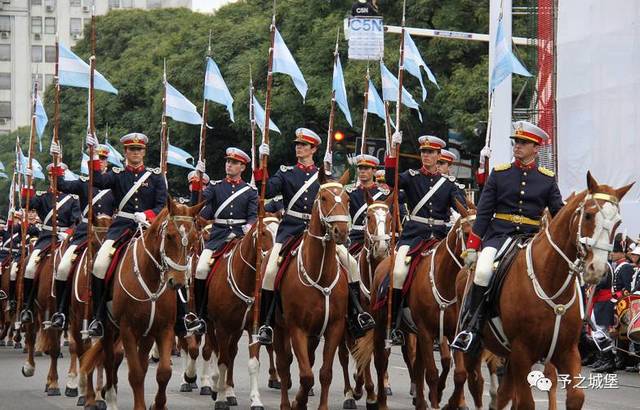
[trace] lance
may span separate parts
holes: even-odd
[[[335,109],[336,103],[335,94],[335,90],[332,86],[331,101],[329,119],[327,142],[326,150],[325,155],[325,159],[330,157],[332,155],[333,135],[335,115]],[[338,51],[339,45],[339,35],[340,31],[338,30],[335,47],[334,54],[334,64],[333,66],[335,71],[339,55]],[[332,173],[332,162],[324,162],[325,169],[325,173],[330,174]]]
[[[163,69],[163,84],[164,88],[163,93],[163,109],[161,123],[161,143],[160,150],[161,148],[160,157],[161,169],[166,181],[167,163],[168,146],[167,137],[166,103],[167,96],[166,92],[167,86],[166,63],[166,59],[165,58]]]
[[[370,76],[369,69],[369,65],[367,64],[366,82],[364,96],[364,102],[362,126],[361,147],[361,154],[366,154],[366,140],[367,128],[368,106],[369,88]]]
[[[10,238],[10,246],[9,257],[13,259],[13,239],[14,231],[15,227],[13,221],[13,214],[15,211],[16,202],[15,193],[16,189],[16,185],[19,179],[18,166],[18,155],[19,137],[16,135],[15,157],[14,162],[14,171],[12,176],[12,180],[10,188],[10,194],[9,199],[10,203],[9,210],[7,218],[7,224],[11,223]]]
[[[390,349],[391,331],[393,296],[393,270],[395,263],[396,252],[395,248],[396,244],[396,234],[398,230],[399,220],[399,212],[398,195],[400,147],[398,143],[391,147],[396,157],[396,162],[394,172],[393,207],[391,246],[391,259],[390,264],[392,271],[389,275],[390,279],[388,296],[385,349]],[[404,71],[404,44],[405,28],[406,6],[406,0],[403,0],[403,6],[402,27],[401,31],[400,50],[398,73],[398,95],[396,109],[396,129],[399,133],[401,124],[400,119],[402,103],[402,95]]]
[[[53,140],[54,143],[59,145],[59,133],[60,111],[60,87],[58,79],[58,73],[59,67],[58,63],[59,57],[59,50],[57,36],[55,48],[56,52],[56,62],[54,66],[55,95],[54,102],[54,117]],[[51,185],[53,201],[52,218],[52,230],[51,251],[51,255],[55,255],[57,246],[57,231],[58,227],[57,216],[58,195],[57,182],[57,176],[51,176]],[[54,170],[59,164],[59,154],[55,153],[52,155]],[[52,272],[55,274],[56,270],[55,257],[51,257],[50,260]],[[55,287],[51,287],[53,292]]]
[[[262,262],[262,241],[261,234],[264,224],[263,220],[265,215],[264,204],[266,192],[266,180],[268,160],[268,156],[261,156],[260,161],[260,170],[262,171],[263,179],[261,186],[258,207],[257,235],[256,270],[256,276],[253,317],[253,335],[257,335],[258,328],[261,290],[262,274],[261,270]],[[276,16],[275,12],[276,2],[274,1],[274,8],[270,30],[270,44],[268,60],[267,85],[265,107],[265,118],[263,138],[263,143],[269,145],[269,133],[271,102],[271,97],[273,81],[273,59],[276,27],[275,23]]]
[[[251,168],[253,171],[256,167],[256,151],[256,128],[255,109],[253,100],[255,91],[253,86],[252,75],[252,69],[250,64],[249,69],[249,79],[250,83],[249,92],[249,114],[251,129]],[[255,178],[252,171],[252,176],[251,185],[255,186]]]
[[[207,120],[207,99],[203,94],[202,122],[200,133],[199,152],[198,161],[204,161],[205,151],[206,146]],[[204,59],[206,64],[207,59],[211,54],[211,38],[212,34],[211,29],[209,35],[209,40],[207,54],[207,58]],[[204,188],[201,183],[201,188],[198,192],[197,197],[197,201],[198,203],[202,201],[202,192]],[[203,173],[201,171],[197,171],[197,175],[200,181],[202,181],[203,177]],[[206,83],[206,66],[205,64],[205,85]]]

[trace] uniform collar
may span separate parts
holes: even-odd
[[[133,167],[133,166],[127,164],[125,170],[128,171],[136,173],[140,173],[144,171],[145,169],[145,168],[144,164],[141,165],[137,167]]]
[[[236,185],[240,184],[242,181],[242,179],[240,177],[236,179],[232,179],[226,176],[225,181],[229,183],[229,184]]]
[[[317,168],[315,164],[313,164],[308,166],[301,164],[303,163],[298,162],[296,165],[296,167],[303,171],[308,172],[313,172],[317,170]]]
[[[617,265],[619,265],[623,263],[627,262],[627,258],[625,257],[619,259],[614,262]]]
[[[518,168],[522,170],[531,170],[537,167],[537,163],[535,160],[530,163],[526,165],[522,163],[519,159],[516,159],[514,163],[514,165]]]
[[[358,188],[364,190],[372,190],[378,187],[377,186],[375,183],[372,183],[370,186],[366,187],[360,182],[358,182]]]
[[[421,167],[419,171],[423,174],[427,176],[435,176],[440,174],[436,171],[437,172],[432,172],[428,171],[424,166],[422,167]]]

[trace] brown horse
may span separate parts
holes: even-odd
[[[156,374],[158,389],[152,409],[166,409],[166,387],[171,376],[171,351],[174,341],[174,325],[176,318],[176,292],[167,291],[181,289],[186,285],[189,266],[189,251],[197,239],[197,232],[194,219],[204,204],[188,207],[168,198],[167,204],[148,229],[129,243],[115,272],[113,282],[112,316],[114,324],[118,325],[129,368],[129,381],[134,393],[134,410],[146,409],[144,398],[144,381],[148,365],[149,352],[154,342],[158,345],[160,356]],[[106,374],[105,399],[109,406],[116,406],[116,376],[117,368],[114,357],[114,346],[117,336],[115,326],[107,325],[104,339],[94,344],[81,360],[81,374],[86,375],[99,361],[99,353],[104,350],[104,362]]]
[[[280,289],[282,309],[282,318],[276,322],[274,345],[276,353],[277,367],[281,380],[281,409],[307,409],[308,396],[314,382],[312,367],[320,337],[324,335],[323,364],[320,371],[321,391],[319,409],[328,410],[328,396],[332,375],[332,365],[337,347],[343,340],[348,293],[346,275],[339,270],[335,245],[344,243],[348,238],[349,209],[349,198],[343,186],[348,180],[348,172],[343,175],[339,182],[328,182],[323,169],[318,169],[318,180],[321,185],[312,210],[310,222],[292,261],[286,268],[280,282]],[[300,376],[300,386],[294,402],[290,404],[288,390],[291,384],[290,366],[293,359],[289,344],[293,347],[297,359]]]
[[[498,390],[498,409],[502,409],[512,400],[515,409],[531,409],[535,408],[530,385],[526,379],[533,364],[541,360],[546,364],[548,369],[569,375],[566,404],[567,409],[580,409],[584,401],[584,393],[578,386],[581,366],[578,345],[582,321],[581,317],[578,275],[582,274],[585,282],[589,284],[597,284],[607,269],[607,258],[617,228],[620,222],[619,202],[633,184],[617,189],[599,183],[587,172],[587,190],[571,197],[550,223],[542,228],[527,245],[525,249],[520,250],[506,275],[497,304],[505,345],[499,342],[499,333],[494,333],[489,323],[485,324],[483,335],[485,346],[491,351],[507,359],[506,373]],[[473,357],[467,355],[465,364],[470,371],[476,367],[477,356]],[[457,285],[460,300],[466,283],[460,278]]]

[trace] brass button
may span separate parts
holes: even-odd
[[[519,200],[518,203],[521,204],[524,202],[521,200]]]
[[[233,204],[232,205],[231,203],[230,208],[233,208]]]
[[[307,197],[304,197],[303,200],[306,201],[307,201]]]
[[[525,186],[526,184],[525,180],[524,182],[523,180],[521,183],[522,186]]]
[[[522,173],[524,174],[522,175],[527,176],[527,172],[526,171]]]
[[[230,215],[233,215],[233,212],[230,212]]]
[[[520,195],[524,195],[525,193],[526,192],[522,190],[521,192],[520,190]]]
[[[520,226],[516,226],[516,230],[520,230]]]

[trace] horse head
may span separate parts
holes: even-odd
[[[332,240],[339,244],[344,244],[348,238],[350,221],[349,206],[349,197],[344,187],[349,180],[349,171],[347,170],[338,181],[331,181],[325,173],[324,168],[318,169],[318,179],[320,186],[312,211],[311,225],[321,225],[322,233],[327,240]],[[312,227],[310,225],[309,232],[311,233]]]
[[[376,259],[381,259],[387,256],[389,252],[389,247],[392,219],[392,215],[393,195],[389,195],[384,201],[374,201],[371,197],[369,191],[365,189],[365,197],[367,204],[367,208],[365,216],[365,246],[369,247],[371,251],[371,256]]]
[[[571,232],[576,232],[576,245],[578,252],[578,257],[584,262],[584,281],[590,284],[597,284],[608,269],[607,260],[609,252],[613,249],[613,243],[616,231],[622,220],[620,213],[619,202],[633,185],[633,183],[617,189],[611,187],[607,185],[600,185],[591,174],[587,171],[587,191],[575,196],[572,200],[574,202],[579,201],[572,223]]]
[[[262,234],[262,239],[269,242],[263,242],[262,249],[266,250],[271,248],[275,242],[277,232],[281,219],[281,212],[272,213],[266,212],[263,221],[265,230]]]
[[[462,233],[465,239],[467,238],[471,231],[474,222],[476,218],[477,210],[475,204],[471,201],[465,198],[466,207],[456,198],[454,201],[455,208],[460,215],[460,218],[456,221],[458,224],[458,228]]]
[[[98,213],[93,216],[93,228],[94,234],[96,238],[101,243],[102,243],[111,224],[113,219],[111,215],[104,214],[102,213]]]

